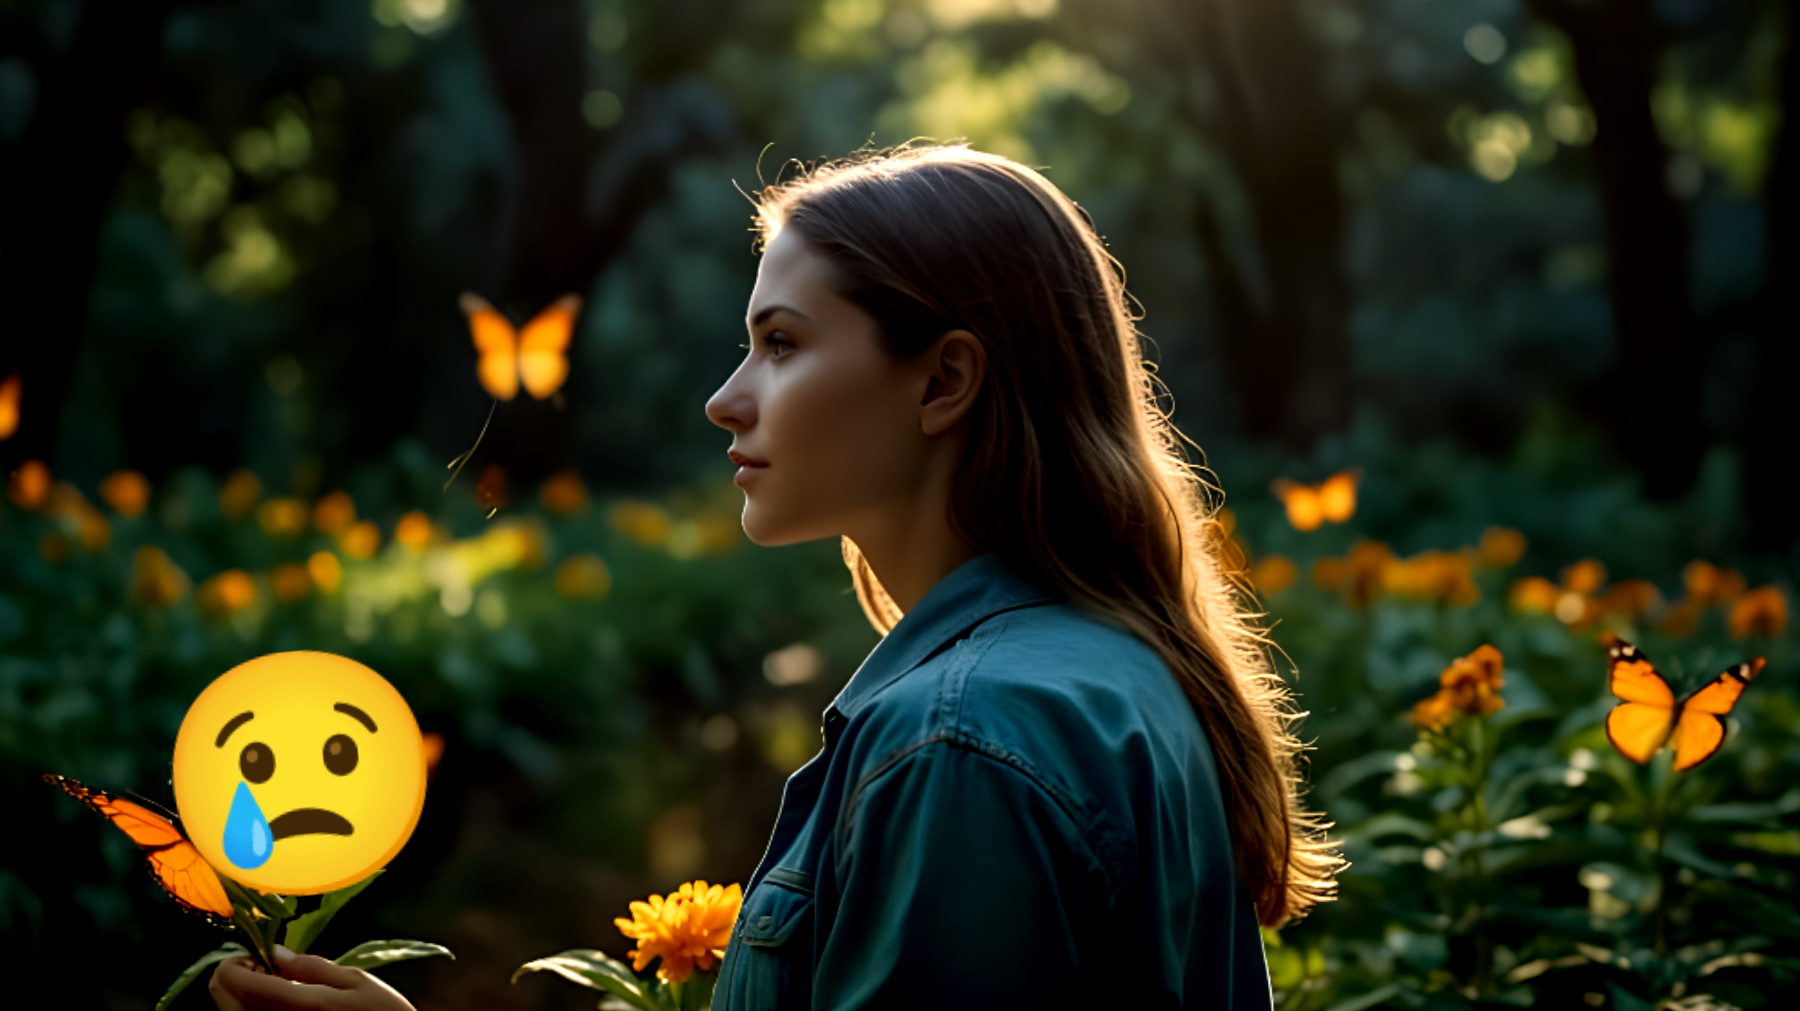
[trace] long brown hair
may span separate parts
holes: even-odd
[[[763,239],[793,227],[838,266],[844,294],[877,317],[888,352],[913,358],[949,329],[967,329],[985,346],[989,372],[969,418],[967,447],[954,483],[950,522],[961,537],[1136,635],[1156,651],[1185,690],[1213,747],[1237,862],[1264,925],[1277,925],[1335,896],[1335,875],[1343,864],[1319,819],[1299,805],[1295,715],[1287,686],[1271,671],[1267,642],[1244,586],[1222,566],[1217,489],[1184,458],[1181,436],[1158,405],[1154,375],[1143,360],[1120,269],[1079,207],[1035,171],[1006,158],[966,148],[916,143],[828,163],[759,191],[757,220]],[[842,548],[866,616],[885,635],[902,615],[847,537]]]

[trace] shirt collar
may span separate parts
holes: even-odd
[[[874,649],[830,706],[846,718],[853,718],[877,692],[916,667],[990,617],[1010,610],[1058,601],[1062,595],[1022,578],[1003,562],[999,553],[989,552],[966,561],[935,584]]]

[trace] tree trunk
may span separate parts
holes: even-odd
[[[1770,173],[1762,189],[1767,227],[1760,328],[1756,340],[1757,365],[1750,389],[1742,481],[1754,547],[1786,552],[1800,536],[1800,513],[1787,482],[1800,459],[1800,423],[1787,396],[1800,370],[1800,298],[1787,285],[1800,278],[1800,138],[1800,25],[1790,4],[1788,44],[1782,68],[1781,91],[1782,122]]]
[[[38,64],[39,95],[23,135],[0,164],[0,185],[5,211],[0,216],[0,302],[8,313],[0,339],[0,381],[17,371],[23,379],[22,419],[15,436],[0,444],[0,472],[9,472],[25,459],[50,459],[56,446],[60,413],[70,388],[88,314],[87,301],[96,266],[96,245],[103,218],[130,153],[122,130],[126,113],[141,101],[160,64],[162,35],[173,0],[88,0],[66,53]]]
[[[1210,209],[1203,210],[1200,231],[1221,310],[1222,342],[1241,416],[1252,436],[1277,439],[1302,452],[1324,434],[1341,429],[1348,418],[1352,383],[1348,329],[1349,291],[1342,264],[1344,201],[1337,174],[1338,115],[1326,92],[1321,70],[1324,60],[1293,0],[1211,0],[1201,5],[1193,30],[1219,87],[1218,115],[1193,125],[1224,148],[1250,206],[1260,258],[1260,286],[1230,265]]]
[[[1527,0],[1533,12],[1568,35],[1573,48],[1578,79],[1599,124],[1592,148],[1606,220],[1611,266],[1608,288],[1614,323],[1617,363],[1588,409],[1607,428],[1619,453],[1645,475],[1647,493],[1658,500],[1679,497],[1692,487],[1707,440],[1700,421],[1699,402],[1705,357],[1690,304],[1689,231],[1683,211],[1666,186],[1667,153],[1657,132],[1650,104],[1660,44],[1650,0],[1607,0],[1577,5],[1567,0]]]

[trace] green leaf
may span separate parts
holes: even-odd
[[[1726,803],[1695,808],[1686,813],[1690,820],[1701,822],[1728,822],[1765,823],[1776,820],[1800,810],[1800,787],[1795,787],[1774,801],[1756,804],[1746,803]]]
[[[271,896],[280,903],[287,917],[292,917],[296,915],[298,911],[298,896]]]
[[[255,910],[274,920],[286,920],[291,914],[288,909],[278,897],[267,895],[255,889],[245,886],[226,876],[221,874],[219,878],[233,904],[248,910]]]
[[[282,944],[297,954],[305,953],[333,917],[346,906],[349,901],[375,880],[385,869],[378,869],[367,877],[353,884],[326,894],[317,909],[296,918],[287,924]]]
[[[247,950],[241,945],[234,942],[228,942],[217,949],[204,955],[185,970],[176,978],[156,1004],[154,1011],[165,1011],[178,995],[184,990],[208,967],[232,957],[248,954]]]
[[[334,962],[348,967],[366,969],[378,968],[399,961],[440,955],[454,960],[454,955],[446,947],[428,942],[395,939],[371,941],[358,945],[337,958]]]
[[[574,949],[524,964],[512,976],[513,983],[527,972],[550,971],[579,984],[612,993],[639,1011],[667,1011],[651,995],[628,966],[596,950]]]

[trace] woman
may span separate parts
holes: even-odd
[[[824,750],[788,780],[772,839],[748,886],[713,999],[716,1011],[780,1008],[1270,1007],[1259,925],[1276,925],[1331,897],[1340,860],[1298,801],[1289,698],[1222,567],[1205,484],[1183,461],[1176,431],[1159,410],[1115,264],[1077,206],[1030,168],[964,147],[914,146],[837,162],[761,192],[758,218],[765,247],[748,311],[749,355],[706,406],[709,418],[732,433],[747,536],[765,547],[838,535],[864,612],[885,637],[824,714]],[[237,963],[214,977],[221,1008],[239,984],[282,985]]]

